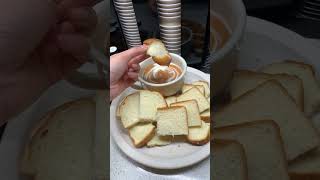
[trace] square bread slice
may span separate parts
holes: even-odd
[[[139,116],[140,97],[140,93],[138,92],[137,92],[127,96],[122,102],[119,108],[120,118],[124,128],[129,128],[133,126],[139,122],[140,121]]]
[[[205,95],[205,89],[203,85],[196,85],[188,84],[184,84],[182,88],[182,93],[183,93],[189,90],[194,87],[197,87],[202,94]]]
[[[223,140],[215,139],[211,144],[211,150],[213,157],[213,161],[212,159],[213,164],[211,169],[212,177],[213,180],[248,180],[248,173],[247,160],[243,146],[238,142],[237,141],[227,140]]]
[[[303,154],[317,147],[320,141],[318,133],[313,126],[311,121],[305,117],[305,115],[298,107],[278,81],[270,80],[247,92],[246,94],[241,96],[219,111],[214,115],[215,127],[220,127],[258,120],[259,119],[271,119],[275,121],[280,128],[282,137],[284,142],[287,156],[287,160],[291,161]]]
[[[168,108],[173,102],[174,104],[177,100],[177,97],[175,96],[172,96],[165,98],[165,100],[167,104]]]
[[[205,97],[208,98],[210,97],[210,87],[208,82],[204,81],[198,81],[191,83],[194,85],[200,85],[204,86],[205,92]]]
[[[188,142],[195,145],[203,145],[209,142],[210,140],[210,123],[206,123],[202,121],[201,122],[201,126],[199,127],[190,127],[189,129],[189,133],[187,137]]]
[[[285,154],[281,138],[279,131],[279,127],[272,121],[268,120],[246,123],[215,129],[214,133],[216,139],[228,139],[237,141],[243,145],[247,159],[248,165],[248,171],[249,179],[254,180],[269,180],[273,179],[282,180],[289,180],[289,177],[287,169],[287,163]]]
[[[183,101],[171,104],[171,107],[179,106],[183,106],[185,107],[187,111],[188,121],[188,126],[190,127],[199,126],[197,127],[201,126],[201,120],[199,112],[199,108],[196,100],[189,100],[187,101]]]
[[[129,135],[135,147],[139,148],[142,147],[148,143],[153,137],[155,133],[155,126],[151,123],[146,123],[144,124],[140,123],[129,129]]]
[[[261,69],[261,72],[263,72],[271,74],[283,74],[283,73],[291,75],[295,75],[300,78],[303,82],[304,92],[304,112],[309,116],[313,116],[311,115],[320,110],[320,88],[317,80],[315,74],[313,67],[311,65],[305,64],[301,62],[290,61],[286,61],[284,62],[278,63],[274,63],[266,66]]]
[[[158,108],[163,108],[167,107],[167,104],[164,98],[160,93],[152,91],[142,90],[138,92],[140,92],[139,117],[139,120],[142,122],[154,122],[156,118],[156,113]]]
[[[188,128],[187,111],[185,107],[171,107],[169,108],[162,108],[158,109],[156,117],[157,125],[157,134],[161,136],[167,136],[184,135],[188,135]]]
[[[194,87],[177,97],[177,102],[185,101],[190,100],[196,100],[198,104],[199,108],[199,112],[201,113],[210,108],[210,105],[208,101],[202,93],[195,87]]]
[[[301,109],[303,112],[304,106],[303,95],[303,85],[302,80],[295,76],[283,74],[279,74],[273,75],[264,73],[260,73],[251,71],[244,70],[240,70],[235,72],[232,80],[230,86],[230,90],[232,99],[236,99],[238,97],[242,95],[249,90],[253,89],[259,85],[267,81],[272,79],[276,80],[286,89],[290,96],[294,99],[296,103]]]
[[[171,144],[172,140],[172,136],[159,136],[156,132],[155,134],[151,140],[147,143],[147,147],[163,146]]]

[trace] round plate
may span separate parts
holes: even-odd
[[[124,129],[120,121],[116,117],[115,113],[116,113],[117,106],[121,100],[131,93],[136,92],[136,89],[128,88],[118,97],[112,102],[110,110],[110,130],[114,141],[118,146],[127,156],[136,161],[146,166],[159,169],[174,169],[181,168],[192,165],[204,159],[210,155],[210,142],[202,146],[197,146],[191,145],[185,142],[175,142],[171,144],[166,146],[149,148],[145,147],[141,148],[135,148],[128,134],[127,130]],[[200,80],[210,81],[210,76],[200,71],[190,67],[188,67],[185,79],[185,83],[190,83],[195,81]]]

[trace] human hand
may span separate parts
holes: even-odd
[[[139,63],[146,59],[147,57],[146,52],[148,47],[146,45],[142,45],[142,46],[132,48],[128,50],[114,55],[110,57],[110,98],[111,100],[115,98],[116,97],[127,88],[134,84],[137,80],[140,69]]]
[[[29,105],[33,103],[41,94],[45,90],[60,79],[62,79],[86,61],[89,49],[88,39],[96,24],[97,20],[95,13],[91,7],[98,1],[96,0],[55,0],[56,5],[46,5],[44,0],[30,0],[26,1],[14,0],[1,0],[0,5],[0,43],[0,54],[1,58],[0,65],[0,119],[6,119],[25,109]],[[54,13],[55,19],[51,18],[53,15],[48,13]],[[43,28],[48,26],[48,29]]]

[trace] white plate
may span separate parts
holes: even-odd
[[[123,127],[120,121],[116,118],[115,114],[117,106],[121,100],[130,94],[137,91],[131,88],[128,88],[118,97],[112,102],[110,110],[110,131],[113,139],[121,150],[129,157],[138,162],[146,166],[159,169],[175,169],[184,167],[192,165],[206,158],[210,155],[210,142],[202,146],[194,146],[187,143],[177,142],[171,144],[166,146],[150,148],[145,147],[143,148],[135,148],[132,143],[131,139],[129,138],[128,133]],[[200,80],[210,81],[210,76],[200,71],[193,68],[188,67],[187,72],[185,78],[185,83],[190,83],[195,81]]]

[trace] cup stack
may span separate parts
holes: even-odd
[[[169,52],[175,53],[180,55],[181,53],[181,0],[157,0],[157,4],[159,20],[160,24],[160,35],[161,39],[164,43]]]
[[[114,0],[114,5],[124,34],[127,44],[130,48],[132,47],[141,45],[141,40],[135,14],[133,6],[132,0]]]

